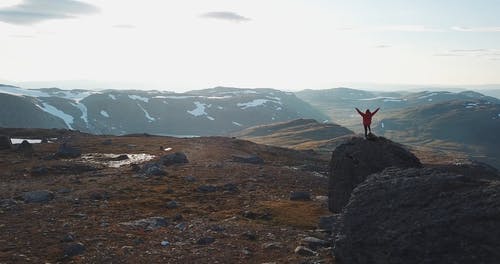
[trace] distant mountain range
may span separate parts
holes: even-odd
[[[97,134],[114,134],[145,133],[168,135],[222,135],[252,126],[301,118],[328,119],[325,115],[298,98],[294,94],[271,89],[241,89],[221,87],[182,93],[154,91],[116,90],[93,91],[87,90],[63,90],[55,88],[35,89],[24,89],[14,86],[0,85],[0,127],[43,128],[67,128]]]
[[[457,92],[438,91],[410,92],[375,92],[345,88],[326,90],[307,90],[296,93],[298,97],[309,103],[325,113],[335,122],[357,132],[362,132],[361,117],[355,112],[354,106],[363,110],[368,108],[373,110],[377,107],[381,107],[381,111],[375,115],[372,127],[375,133],[396,141],[413,146],[424,147],[439,151],[464,153],[471,159],[482,161],[500,168],[500,143],[498,136],[500,132],[500,100],[494,97],[486,96],[480,93],[471,91]]]

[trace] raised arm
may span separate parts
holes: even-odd
[[[362,116],[364,116],[364,112],[363,114],[358,108],[355,108],[358,113]]]
[[[372,117],[374,115],[379,111],[380,107],[376,109],[372,114]]]

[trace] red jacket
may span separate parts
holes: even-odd
[[[357,112],[363,117],[363,125],[368,126],[370,126],[371,125],[372,117],[377,113],[380,108],[377,108],[373,113],[369,112],[365,113],[361,112],[360,110],[356,108]]]

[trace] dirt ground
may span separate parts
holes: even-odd
[[[319,248],[312,257],[293,253],[304,237],[310,236],[328,240],[328,234],[317,229],[319,216],[329,215],[326,202],[328,180],[325,173],[329,161],[311,151],[299,151],[267,146],[232,138],[212,137],[183,139],[142,135],[123,137],[97,136],[76,133],[59,136],[54,143],[33,144],[33,153],[25,153],[8,150],[0,151],[0,247],[0,263],[274,263],[334,263],[330,247]],[[166,176],[143,176],[132,164],[115,168],[86,159],[50,159],[62,141],[79,148],[83,154],[148,154],[156,156],[151,162],[157,161],[161,156],[176,152],[184,152],[190,163],[165,166]],[[55,199],[40,203],[26,203],[22,198],[23,193],[36,190],[47,190],[53,193]],[[130,222],[151,217],[164,217],[165,223],[155,228],[144,228]],[[232,155],[257,155],[264,160],[263,165],[233,162]],[[293,201],[289,198],[292,191],[305,191],[311,193],[312,201]],[[216,191],[204,192],[197,190],[202,185],[216,186]]]

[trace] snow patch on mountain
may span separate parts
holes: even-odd
[[[112,94],[108,94],[108,95],[112,100],[116,100],[116,96]]]
[[[144,107],[139,104],[137,104],[141,109],[144,113],[146,118],[147,118],[149,122],[152,122],[156,120],[156,119],[150,116],[146,109],[144,109]]]
[[[110,117],[108,113],[106,112],[108,111],[102,110],[100,112],[101,115],[107,118],[109,118]]]
[[[41,97],[50,97],[50,95],[46,93],[36,90],[24,89],[12,86],[1,86],[0,84],[0,92],[3,93],[18,96],[22,96]]]
[[[139,100],[147,103],[149,102],[149,98],[144,97],[136,95],[128,95],[129,98],[133,100]]]
[[[82,114],[81,117],[84,121],[87,126],[89,125],[88,118],[88,110],[86,106],[82,103],[78,102],[74,103],[71,103],[72,105],[76,107],[80,110]]]
[[[208,115],[208,114],[205,110],[205,109],[210,107],[213,105],[209,104],[205,104],[198,101],[195,101],[194,103],[196,107],[195,109],[189,111],[189,109],[187,112],[192,115],[197,117],[200,116],[205,116],[208,118],[206,119],[212,120],[212,121],[216,119],[212,117]]]
[[[37,106],[44,111],[63,120],[68,128],[71,129],[72,129],[74,128],[70,125],[74,123],[74,119],[73,116],[67,114],[53,106],[47,103],[42,103],[42,106],[38,105]]]
[[[235,126],[240,126],[240,127],[243,125],[237,122],[233,121],[232,120],[232,124],[237,125]]]
[[[246,109],[252,107],[256,107],[261,106],[268,102],[272,102],[276,103],[277,102],[266,99],[256,99],[254,100],[249,102],[243,103],[239,103],[236,105],[242,109]]]

